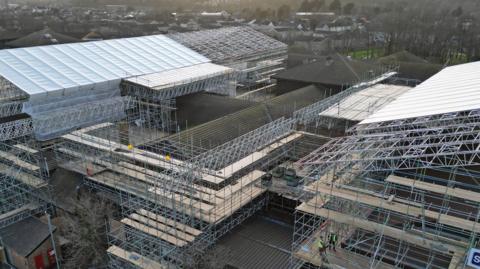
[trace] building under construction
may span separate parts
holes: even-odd
[[[408,91],[375,113],[362,119],[360,123],[349,129],[345,136],[331,140],[294,164],[309,175],[305,179],[303,203],[296,208],[292,266],[315,268],[336,264],[348,268],[465,268],[469,249],[477,247],[478,203],[479,193],[477,181],[478,155],[478,102],[475,92],[479,79],[478,70],[480,66],[478,62],[446,68],[425,82]],[[331,232],[339,235],[338,252],[330,252],[322,258],[314,244],[322,237],[327,237]]]
[[[166,36],[161,35],[0,51],[2,133],[0,225],[6,225],[46,210],[53,214],[55,206],[49,186],[50,172],[55,169],[65,169],[82,175],[84,186],[118,205],[119,214],[108,220],[108,250],[110,268],[203,268],[206,255],[223,245],[230,245],[234,257],[227,257],[224,265],[236,268],[317,268],[341,266],[345,268],[462,268],[469,249],[476,246],[476,229],[480,191],[476,191],[477,113],[478,105],[472,85],[479,85],[478,63],[447,68],[417,87],[402,86],[395,68],[365,70],[357,83],[337,94],[325,87],[312,85],[258,102],[238,101],[236,89],[245,89],[247,77],[253,84],[274,83],[269,76],[282,69],[287,46],[248,28],[237,27]],[[177,100],[199,94],[211,95],[229,102],[243,102],[237,111],[191,126],[177,123]],[[339,235],[337,250],[322,255],[318,249],[318,240],[332,233]],[[252,239],[248,245],[255,253],[243,256],[239,236]],[[269,226],[256,223],[258,216],[271,220]],[[266,248],[282,253],[277,257],[261,251]],[[186,121],[201,111],[188,111]],[[275,236],[282,236],[290,235],[277,245]]]

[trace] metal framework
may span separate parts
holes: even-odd
[[[12,101],[10,102],[0,103],[0,117],[7,117],[15,115],[23,113],[22,112],[23,102],[19,101]]]
[[[134,97],[139,100],[138,104],[140,108],[140,122],[149,128],[154,128],[162,131],[168,133],[176,132],[177,128],[175,98],[199,92],[209,92],[224,95],[235,96],[236,92],[236,82],[237,74],[230,69],[226,69],[221,72],[213,73],[208,75],[186,79],[179,78],[175,83],[166,85],[156,85],[148,81],[144,81],[142,77],[129,79],[124,81],[121,86],[123,95]]]
[[[0,98],[1,102],[12,101],[26,99],[28,96],[22,91],[17,87],[7,80],[1,76],[0,77]]]
[[[11,139],[18,138],[29,135],[33,133],[32,120],[29,118],[25,118],[27,119],[22,119],[14,121],[10,121],[3,123],[0,124],[0,141],[10,140]]]
[[[224,144],[210,150],[206,150],[163,139],[161,134],[151,135],[158,131],[137,123],[142,114],[141,109],[136,105],[127,112],[127,118],[122,122],[94,126],[63,136],[64,141],[56,146],[57,159],[62,160],[61,167],[79,172],[85,175],[85,184],[95,190],[103,193],[120,204],[122,217],[112,226],[109,234],[111,263],[112,268],[124,263],[146,268],[150,262],[166,267],[171,266],[188,266],[196,263],[203,253],[219,238],[264,206],[266,202],[265,190],[256,184],[264,174],[261,168],[278,159],[271,156],[283,155],[287,152],[281,149],[299,136],[293,132],[294,120],[282,118]],[[127,259],[127,255],[137,255],[143,264]],[[142,137],[148,133],[148,138]]]
[[[4,141],[0,143],[0,228],[10,225],[25,218],[45,211],[50,208],[50,189],[47,182],[49,176],[47,164],[41,153],[34,149],[33,141],[28,135],[20,138]]]
[[[55,144],[56,159],[61,167],[81,173],[85,176],[84,184],[116,201],[121,209],[121,218],[110,225],[109,237],[111,264],[113,268],[133,266],[149,268],[152,264],[156,266],[171,267],[187,266],[197,263],[203,253],[219,238],[256,212],[266,204],[266,189],[258,183],[269,167],[285,161],[291,143],[304,135],[295,131],[299,118],[280,118],[221,145],[208,149],[200,148],[165,137],[165,131],[173,130],[171,115],[175,108],[175,97],[200,91],[206,91],[231,95],[235,78],[234,73],[228,72],[217,75],[193,80],[182,80],[175,84],[159,88],[142,86],[126,80],[122,85],[124,96],[100,92],[101,98],[53,110],[49,102],[31,108],[36,117],[3,122],[0,126],[3,141],[0,151],[0,191],[2,196],[0,226],[8,224],[45,209],[51,203],[48,184],[48,163],[30,135],[34,134],[37,141],[57,137],[79,127],[85,127],[60,137],[60,143]],[[9,98],[4,104],[3,116],[17,115],[22,104]]]
[[[294,120],[290,119],[281,118],[265,125],[237,138],[217,147],[212,150],[202,153],[195,158],[195,162],[201,162],[203,168],[215,170],[221,169],[238,160],[240,160],[259,149],[276,141],[281,137],[293,132],[294,128]]]
[[[302,167],[309,175],[305,180],[304,203],[297,208],[293,249],[292,269],[306,263],[315,266],[332,263],[351,268],[389,268],[405,266],[415,268],[461,268],[468,248],[478,246],[480,193],[478,185],[479,145],[479,110],[474,110],[401,120],[360,125],[350,130],[348,136],[332,140],[296,163],[297,167]],[[320,235],[327,236],[332,231],[340,236],[341,255],[358,261],[356,266],[348,265],[335,254],[329,254],[322,259],[314,247]]]
[[[41,114],[37,114],[33,120],[33,129],[37,139],[42,141],[55,138],[64,133],[66,133],[80,126],[88,126],[104,122],[121,119],[125,117],[125,111],[132,107],[133,103],[131,97],[127,96],[125,97],[116,97],[74,106],[56,111],[49,111]]]
[[[0,123],[0,228],[44,209],[50,205],[48,163],[30,135],[41,141],[61,137],[54,147],[57,161],[61,167],[84,174],[85,185],[113,200],[119,205],[121,218],[110,221],[108,237],[111,268],[154,268],[193,267],[215,241],[261,209],[267,202],[266,188],[258,182],[272,166],[285,162],[292,142],[305,135],[294,130],[299,125],[308,125],[317,118],[318,114],[336,102],[367,87],[392,77],[396,72],[389,72],[294,113],[292,118],[280,118],[260,127],[221,145],[207,149],[165,138],[166,134],[177,130],[174,118],[176,97],[201,91],[234,96],[237,78],[241,83],[268,84],[270,75],[283,68],[287,46],[247,27],[234,27],[224,29],[172,35],[172,38],[217,62],[226,64],[240,71],[241,75],[228,71],[210,76],[181,79],[172,84],[150,86],[129,79],[122,82],[121,96],[117,87],[98,88],[92,95],[84,94],[91,90],[88,85],[80,91],[75,90],[65,95],[61,87],[55,90],[58,96],[41,95],[46,99],[39,99],[26,106],[22,103],[26,96],[8,81],[0,80],[2,92],[0,107],[0,117],[5,118],[18,115],[26,107],[33,116]],[[321,177],[334,170],[332,178],[360,178],[360,186],[381,182],[380,176],[393,169],[402,170],[408,178],[413,168],[429,169],[433,167],[456,167],[477,164],[477,156],[464,151],[464,159],[453,158],[452,151],[469,148],[478,136],[477,121],[472,121],[473,128],[468,130],[461,127],[457,119],[473,117],[461,113],[452,118],[441,118],[450,125],[427,126],[427,119],[413,123],[415,135],[399,128],[392,136],[378,131],[394,127],[376,124],[353,130],[351,139],[332,141],[296,164],[311,173],[304,181],[308,186],[301,196],[306,205],[298,211],[294,251],[300,248],[323,226],[325,215],[316,212],[318,196],[325,202],[327,212],[346,213],[366,221],[388,224],[393,216],[371,209],[373,201],[365,205],[350,201],[347,194],[326,199],[324,192],[317,191]],[[366,252],[365,247],[359,248],[357,242],[368,237],[376,245],[371,260],[380,261],[389,255],[379,251],[386,241],[383,232],[377,237],[378,230],[369,230],[365,224],[362,232],[352,232],[347,249],[351,252]],[[391,181],[386,185],[402,194],[406,189]],[[125,54],[123,61],[134,60],[128,63],[129,68],[136,69],[136,60]],[[345,226],[353,225],[339,214],[338,222]],[[450,214],[443,208],[430,207],[428,212],[436,210],[445,215]],[[452,222],[430,222],[439,226],[438,231]],[[448,256],[459,258],[458,249],[452,247],[454,254]],[[385,236],[399,233],[398,229],[389,231]],[[408,243],[420,247],[424,247],[412,239]],[[360,166],[369,173],[356,173]],[[351,182],[331,180],[349,186]],[[377,184],[378,193],[382,193],[382,184]],[[292,265],[302,256],[293,256]],[[474,172],[464,170],[466,178]],[[203,63],[207,60],[202,57],[196,60]],[[409,246],[399,245],[402,251]],[[427,155],[433,151],[437,152],[435,156]],[[426,158],[418,160],[418,153]],[[418,215],[409,215],[413,221]],[[448,142],[449,148],[440,147]],[[439,264],[433,257],[431,263]],[[419,202],[416,193],[414,202]]]
[[[115,200],[122,208],[122,218],[117,221],[110,232],[110,245],[111,267],[126,263],[140,267],[147,267],[150,262],[166,267],[189,266],[220,237],[266,204],[264,189],[257,184],[267,168],[274,164],[283,163],[290,152],[288,145],[304,135],[295,131],[297,118],[280,118],[223,144],[208,150],[174,140],[162,138],[163,134],[151,135],[159,129],[151,128],[146,124],[140,124],[144,111],[141,106],[134,105],[127,113],[127,117],[124,121],[91,127],[63,136],[64,142],[58,144],[56,149],[58,160],[64,160],[62,167],[85,174],[85,184]],[[128,259],[128,254],[137,257],[141,264]]]
[[[33,123],[31,119],[22,114],[22,108],[28,96],[22,91],[3,77],[0,77],[0,117],[1,121],[0,126],[0,228],[6,227],[30,216],[35,215],[50,209],[50,199],[49,193],[50,189],[47,185],[48,176],[48,166],[41,153],[34,149],[37,146],[31,136],[33,133]]]
[[[240,60],[263,58],[285,54],[288,46],[249,27],[230,27],[226,28],[198,31],[186,33],[171,34],[169,37],[205,56],[215,62],[222,64],[236,62]]]
[[[392,77],[396,75],[396,71],[391,71],[391,68],[387,68],[382,71],[378,77],[365,79],[364,82],[360,82],[349,88],[337,94],[331,96],[321,101],[301,109],[295,112],[294,117],[299,124],[306,125],[310,124],[316,120],[319,119],[318,115],[322,112],[326,110],[333,105],[340,102],[340,101],[353,94],[361,91],[376,84]]]
[[[286,68],[287,50],[289,46],[249,27],[227,27],[227,28],[172,34],[169,37],[212,60],[213,62],[231,67],[239,71],[238,83],[241,88],[254,88],[272,84],[269,77]]]
[[[85,176],[84,184],[113,200],[119,205],[121,218],[111,222],[109,233],[111,268],[126,267],[187,267],[198,262],[202,255],[219,238],[267,204],[266,189],[258,183],[270,166],[285,162],[291,143],[304,135],[294,130],[297,124],[302,122],[304,113],[296,112],[292,118],[280,118],[223,144],[208,149],[196,147],[186,142],[165,138],[165,132],[173,129],[171,115],[175,108],[175,97],[204,90],[231,94],[229,86],[227,92],[225,86],[231,85],[234,78],[230,72],[216,76],[203,78],[199,80],[186,80],[160,88],[142,86],[129,81],[123,83],[123,96],[104,98],[64,109],[36,112],[35,120],[25,119],[24,124],[40,139],[48,139],[63,134],[78,126],[86,127],[62,136],[59,143],[55,144],[56,159],[61,167],[81,173]],[[23,135],[18,123],[5,131],[9,153],[18,147],[12,138]],[[18,154],[6,159],[6,163],[13,162],[32,168],[33,162]],[[23,203],[21,198],[32,196],[32,190],[17,191],[4,195]],[[315,105],[316,113],[328,108],[332,100],[329,98]],[[390,73],[360,85],[366,86],[389,77],[394,73]],[[5,172],[5,186],[9,183],[6,179],[17,176],[12,172]],[[38,164],[40,171],[48,171],[48,164]],[[40,174],[40,186],[49,175]],[[23,144],[20,149],[36,155]],[[345,97],[356,91],[350,90],[340,96]],[[36,176],[27,178],[36,181]]]
[[[150,81],[135,83],[137,79],[142,80],[142,78],[135,78],[124,81],[122,85],[124,94],[137,97],[141,99],[148,99],[158,101],[174,99],[174,98],[187,95],[204,91],[230,96],[235,96],[235,85],[236,73],[229,71],[225,71],[224,73],[209,75],[201,77],[196,77],[193,79],[179,79],[173,84],[157,86],[153,85],[149,86]]]

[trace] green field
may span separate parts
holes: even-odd
[[[454,56],[453,54],[450,60],[449,65],[454,65],[466,63],[468,62],[467,55],[464,53],[456,53]]]
[[[345,53],[345,55],[350,56],[355,59],[374,59],[378,58],[383,57],[385,53],[383,48],[371,48],[373,49],[365,50],[361,50],[353,51]]]

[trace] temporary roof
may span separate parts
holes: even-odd
[[[209,62],[208,59],[163,35],[150,36],[91,42],[44,46],[0,51],[0,75],[31,96],[56,93],[60,95],[77,90],[86,89],[101,89],[117,87],[120,79],[138,75],[142,75]]]
[[[399,96],[411,89],[411,87],[385,84],[378,84],[353,94],[335,104],[320,114],[320,116],[328,116],[330,117],[347,119],[353,121],[361,121],[377,111],[394,100]]]
[[[216,63],[225,63],[241,59],[245,59],[253,57],[265,57],[282,53],[286,53],[288,46],[281,42],[249,27],[228,27],[223,28],[168,35],[173,39],[190,48],[204,55]]]
[[[180,84],[187,82],[188,83],[214,77],[225,74],[233,73],[235,71],[233,69],[226,67],[210,63],[198,64],[200,65],[189,66],[173,70],[171,70],[155,73],[131,78],[127,79],[127,81],[157,90],[171,87]]]
[[[407,92],[391,103],[361,122],[362,124],[395,120],[456,112],[480,109],[480,61],[466,64],[449,67],[444,69],[423,83]]]

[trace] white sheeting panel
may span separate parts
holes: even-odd
[[[151,36],[91,42],[2,50],[0,52],[0,75],[31,96],[31,99],[40,98],[48,93],[49,97],[60,96],[68,96],[71,91],[116,88],[122,78],[159,72],[209,62],[207,58],[162,35]]]
[[[142,76],[134,77],[126,79],[128,81],[134,83],[157,90],[188,82],[192,82],[221,75],[233,73],[234,71],[233,69],[226,67],[210,63],[200,64],[176,69]]]
[[[449,67],[441,71],[426,81],[401,96],[396,100],[391,103],[361,122],[363,124],[426,116],[433,115],[444,114],[452,112],[465,111],[476,109],[480,109],[480,61],[466,64]]]
[[[390,103],[404,93],[411,89],[411,87],[383,84],[378,84],[353,94],[335,104],[320,114],[320,116],[326,116],[346,119],[354,121],[361,121]]]

